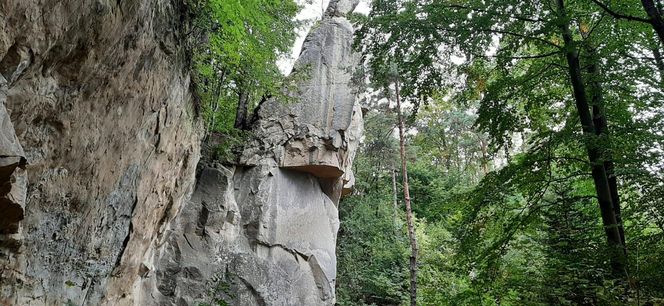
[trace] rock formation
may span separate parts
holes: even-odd
[[[0,83],[0,162],[2,166],[0,204],[3,232],[0,236],[0,305],[74,305],[122,304],[122,297],[135,295],[135,283],[140,282],[141,264],[158,245],[166,222],[175,216],[181,204],[193,191],[202,130],[193,107],[182,39],[185,31],[181,27],[184,9],[179,1],[23,0],[3,0],[0,6]],[[23,171],[27,173],[27,190],[21,187]]]
[[[160,304],[193,304],[203,302],[225,301],[232,305],[333,305],[335,301],[336,261],[335,250],[336,236],[339,225],[337,206],[344,187],[349,188],[354,180],[351,166],[362,132],[362,114],[351,85],[352,71],[358,60],[352,49],[353,28],[344,16],[357,5],[357,1],[333,1],[324,18],[307,37],[293,73],[300,81],[289,102],[272,99],[262,104],[253,127],[254,140],[246,145],[237,165],[225,166],[215,163],[202,165],[194,194],[167,229],[165,243],[155,254],[155,266],[146,268],[157,272],[149,275],[144,283],[147,300],[157,299]]]
[[[289,93],[292,101],[269,100],[261,106],[252,130],[254,138],[246,144],[237,164],[223,165],[205,158],[199,165],[202,128],[190,90],[187,57],[184,48],[186,10],[180,0],[130,1],[80,0],[8,0],[0,4],[0,197],[0,305],[190,305],[226,303],[233,305],[334,305],[336,272],[335,242],[339,223],[336,205],[354,180],[351,167],[362,130],[361,114],[350,81],[357,59],[351,48],[353,28],[345,17],[357,4],[357,0],[332,0],[324,18],[308,36],[295,69],[299,89]]]
[[[8,84],[4,76],[0,74],[0,189],[0,246],[16,251],[20,246],[19,222],[24,218],[24,213],[27,183],[27,177],[25,169],[26,161],[24,152],[15,134],[15,130],[4,105],[6,100]]]

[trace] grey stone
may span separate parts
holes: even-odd
[[[353,29],[345,16],[355,8],[357,0],[334,0],[323,20],[308,36],[293,76],[299,90],[288,93],[292,101],[267,100],[251,130],[255,137],[246,143],[237,165],[199,164],[202,127],[194,112],[180,15],[184,10],[183,1],[8,0],[0,6],[0,23],[7,25],[0,34],[0,99],[7,101],[0,104],[0,169],[6,170],[11,187],[5,194],[14,203],[21,203],[22,219],[10,233],[0,234],[0,305],[195,305],[225,301],[232,305],[333,305],[335,301],[336,263],[335,244],[339,224],[337,206],[342,193],[349,191],[354,180],[351,167],[362,132],[362,117],[350,79],[358,58],[351,48]]]
[[[352,161],[362,132],[362,114],[356,100],[356,93],[352,84],[353,68],[358,65],[359,57],[352,49],[353,33],[352,25],[345,18],[334,15],[327,15],[306,38],[300,56],[296,62],[292,74],[294,80],[298,81],[297,91],[288,93],[292,101],[288,103],[274,99],[267,101],[260,109],[258,122],[253,131],[257,136],[257,140],[247,145],[240,160],[241,163],[255,165],[260,158],[266,157],[256,151],[256,147],[270,148],[279,166],[309,173],[321,178],[344,178],[344,182],[350,182]],[[328,10],[346,9],[351,10],[357,5],[356,1],[342,1],[332,1]]]
[[[339,17],[346,16],[352,12],[356,7],[359,3],[359,0],[331,0],[326,11],[326,15],[331,16]]]
[[[333,304],[336,273],[335,244],[339,223],[335,204],[320,190],[317,179],[310,175],[278,168],[275,163],[247,169],[237,168],[203,168],[198,181],[196,191],[167,229],[170,235],[165,244],[156,252],[155,264],[144,283],[144,290],[158,297],[158,304],[176,305],[182,299],[188,304],[212,303],[220,299],[234,305],[247,305],[263,303],[267,305],[302,305]],[[210,214],[205,219],[210,221],[213,214],[227,215],[237,210],[241,211],[234,224],[225,220],[217,222],[201,222],[201,216]],[[223,210],[215,213],[208,211],[207,204],[222,201]],[[205,227],[205,231],[196,231],[194,224]]]
[[[342,193],[349,193],[354,182],[352,165],[363,130],[361,109],[356,100],[351,81],[353,67],[357,64],[357,57],[351,47],[353,30],[349,22],[338,13],[327,16],[308,36],[294,72],[299,90],[289,93],[291,99],[287,103],[273,99],[263,103],[252,131],[255,137],[245,145],[238,165],[226,168],[217,164],[202,166],[194,194],[167,227],[169,236],[162,247],[154,252],[148,260],[152,265],[141,290],[147,298],[143,303],[150,303],[154,296],[160,305],[215,303],[223,301],[231,305],[333,305],[335,301],[336,263],[335,245],[339,224],[337,206]],[[355,1],[337,1],[328,11],[351,11]]]
[[[141,293],[137,291],[145,276],[154,273],[154,265],[143,260],[163,243],[165,225],[179,210],[193,190],[202,128],[195,114],[186,64],[180,15],[184,10],[182,1],[5,0],[0,7],[0,125],[0,173],[10,173],[11,188],[3,191],[0,201],[22,202],[22,220],[12,228],[13,234],[0,234],[0,305],[124,305],[136,303]],[[0,220],[7,217],[5,204],[0,204]],[[170,55],[159,47],[164,44],[172,47]]]
[[[0,74],[0,213],[0,234],[16,234],[19,230],[19,223],[24,217],[24,211],[27,188],[27,175],[25,169],[25,155],[17,137],[12,123],[8,113],[5,107],[8,85],[4,77]],[[17,251],[16,243],[20,242],[20,236],[15,235],[6,239],[0,238],[0,244],[5,244],[13,246],[12,250]]]

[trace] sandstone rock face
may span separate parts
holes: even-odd
[[[354,181],[351,167],[362,132],[362,115],[350,82],[357,59],[351,48],[353,28],[345,17],[357,4],[357,0],[333,0],[320,24],[309,34],[295,68],[298,85],[289,102],[269,100],[261,107],[252,131],[255,137],[246,144],[237,164],[227,166],[207,159],[199,164],[202,125],[195,114],[184,48],[186,10],[181,0],[127,1],[85,0],[5,0],[0,6],[0,184],[0,305],[190,305],[226,303],[230,305],[333,305],[335,301],[336,262],[335,245],[339,224],[337,206],[342,193],[348,193]]]
[[[359,1],[355,0],[337,0],[331,2],[323,19],[306,38],[300,56],[294,65],[293,74],[298,81],[297,91],[290,94],[293,101],[285,103],[276,99],[269,100],[260,108],[258,124],[254,129],[259,139],[244,152],[240,163],[249,165],[257,164],[260,159],[273,158],[282,167],[310,173],[317,177],[333,179],[344,177],[343,182],[353,181],[351,165],[362,133],[362,117],[360,105],[355,102],[356,94],[352,85],[353,72],[360,59],[352,50],[353,32],[352,25],[344,16],[355,8]]]
[[[165,222],[173,217],[195,186],[195,167],[198,161],[201,129],[195,119],[184,52],[180,46],[184,30],[180,28],[183,9],[180,1],[28,0],[3,0],[0,4],[0,167],[0,227],[7,230],[0,235],[0,305],[74,305],[127,304],[132,302],[141,279],[141,264],[157,246]],[[18,213],[7,215],[7,208]]]
[[[324,20],[308,35],[294,73],[298,79],[298,90],[292,94],[292,101],[269,100],[262,105],[253,128],[255,139],[246,145],[237,165],[223,166],[215,163],[201,164],[195,192],[166,230],[164,244],[154,254],[153,266],[146,267],[147,275],[143,284],[143,303],[154,301],[161,305],[179,305],[216,304],[221,301],[231,305],[333,305],[335,301],[336,264],[335,245],[339,223],[337,206],[342,193],[348,193],[354,181],[351,166],[363,130],[361,110],[351,86],[352,71],[358,60],[351,47],[353,28],[343,15],[355,8],[357,1],[333,1]]]
[[[155,266],[146,268],[157,272],[147,275],[144,288],[143,304],[154,302],[160,305],[197,305],[201,303],[216,304],[221,300],[233,305],[329,305],[334,303],[334,277],[336,269],[335,244],[339,222],[335,205],[322,191],[316,177],[265,163],[253,168],[216,166],[203,167],[193,196],[167,230],[163,247],[156,252]]]

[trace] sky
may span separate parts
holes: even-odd
[[[328,6],[329,0],[296,0],[297,3],[303,6],[303,8],[297,16],[297,20],[310,21],[320,20],[326,7]],[[278,61],[278,65],[282,73],[289,74],[295,61],[299,55],[305,38],[314,22],[307,22],[305,27],[302,28],[298,33],[298,37],[295,42],[290,55]],[[355,11],[356,13],[368,14],[370,10],[370,0],[361,0]]]

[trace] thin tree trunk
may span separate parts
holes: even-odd
[[[396,175],[396,170],[393,164],[391,171],[392,178],[393,204],[393,221],[395,229],[397,228],[397,224],[398,216],[397,214],[398,210],[398,196],[397,192]]]
[[[590,62],[587,69],[590,76],[590,80],[589,85],[591,93],[593,123],[595,127],[595,132],[598,137],[608,139],[608,120],[606,117],[606,110],[601,83],[599,82],[600,73],[596,58],[595,50],[588,44],[586,44],[586,49],[589,56]],[[625,235],[621,214],[620,199],[618,191],[617,178],[615,174],[613,157],[610,146],[604,155],[604,166],[608,181],[616,220],[619,229],[623,252],[627,254]]]
[[[483,175],[487,175],[489,171],[488,166],[488,147],[487,143],[483,140],[481,136],[477,136],[481,150],[482,157],[481,162],[482,169],[483,171]]]
[[[650,23],[657,34],[659,38],[661,43],[664,44],[664,21],[662,18],[660,10],[656,6],[653,0],[641,0],[642,5],[649,18]]]
[[[447,138],[447,134],[443,130],[441,135],[442,139],[442,143],[444,150],[442,150],[444,153],[445,162],[445,166],[447,173],[450,173],[452,165],[452,160],[450,152]]]
[[[627,274],[625,269],[626,259],[623,249],[620,232],[613,205],[609,183],[600,152],[592,138],[596,137],[594,124],[586,94],[586,90],[581,73],[578,51],[573,40],[571,32],[569,28],[569,21],[565,9],[564,0],[556,0],[560,20],[559,26],[564,42],[565,52],[569,70],[568,72],[573,89],[576,106],[582,126],[584,136],[587,138],[586,145],[588,156],[592,169],[592,175],[594,182],[596,193],[599,201],[600,211],[609,248],[611,264],[615,278],[626,279]]]
[[[658,42],[657,46],[652,49],[656,65],[658,69],[660,77],[660,84],[664,84],[664,60],[662,59],[662,55],[659,47],[659,43]]]
[[[406,156],[405,149],[405,129],[403,117],[401,111],[401,105],[399,87],[399,82],[398,79],[395,83],[398,118],[399,122],[400,153],[402,165],[403,188],[406,211],[408,233],[411,245],[410,268],[411,281],[410,282],[410,294],[411,306],[416,306],[417,296],[417,258],[418,250],[414,227],[414,219],[411,206],[411,201],[409,191],[408,177]]]
[[[223,70],[221,75],[217,81],[216,84],[213,94],[213,101],[210,103],[214,103],[214,107],[212,111],[212,115],[211,120],[209,123],[208,131],[212,131],[216,122],[216,117],[219,106],[219,100],[221,93],[221,88],[225,78],[225,70]]]
[[[213,129],[216,122],[216,117],[219,106],[219,100],[221,93],[221,88],[225,79],[226,73],[226,69],[221,69],[221,75],[219,75],[217,80],[216,85],[213,91],[213,101],[211,101],[214,105],[210,122],[208,122],[208,130],[207,128],[208,134]],[[212,108],[212,104],[210,107]]]
[[[249,95],[248,90],[240,88],[240,92],[238,94],[238,103],[236,111],[236,116],[235,120],[234,127],[238,129],[246,129],[247,123],[247,118],[249,99]]]

